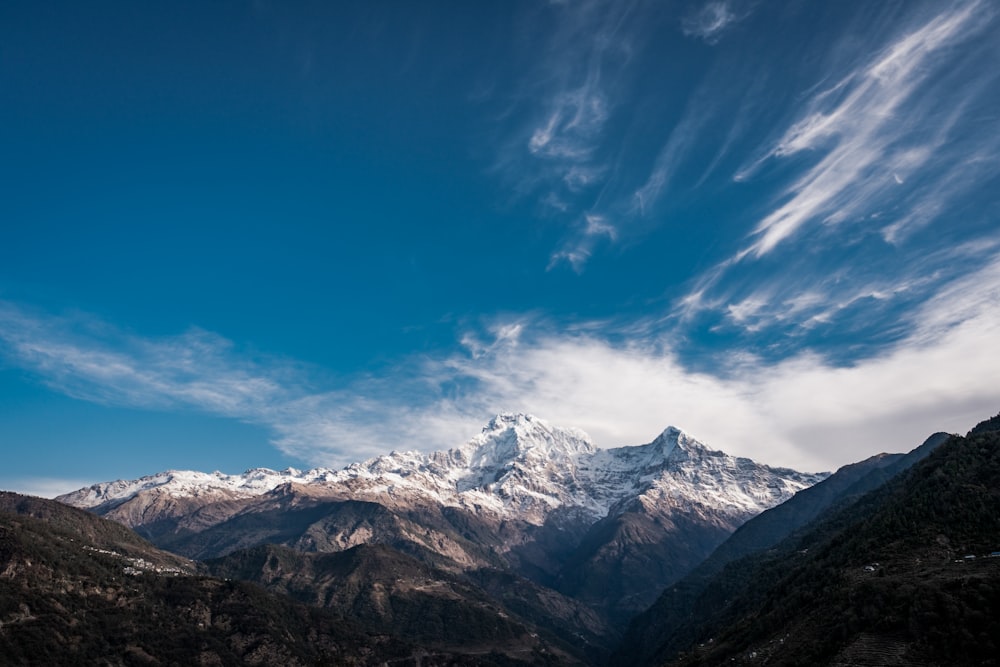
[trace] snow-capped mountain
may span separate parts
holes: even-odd
[[[528,414],[500,414],[464,445],[435,453],[394,452],[336,470],[318,468],[306,471],[254,469],[240,475],[172,470],[136,480],[97,484],[58,498],[130,526],[160,546],[192,558],[213,558],[262,544],[277,543],[307,552],[341,551],[362,544],[383,544],[452,572],[502,571],[533,580],[587,605],[614,626],[651,603],[660,590],[688,572],[745,521],[827,476],[774,468],[712,450],[677,428],[668,428],[649,444],[600,450],[578,429],[556,427]]]
[[[677,428],[667,428],[650,444],[602,450],[595,447],[585,433],[579,429],[555,427],[532,415],[502,413],[491,420],[478,435],[460,447],[424,455],[418,452],[394,452],[337,470],[325,469],[273,471],[259,467],[238,475],[171,470],[135,480],[100,483],[60,497],[63,503],[114,515],[113,509],[140,498],[168,498],[205,503],[248,499],[271,493],[291,483],[318,497],[372,500],[388,506],[434,503],[541,526],[554,510],[572,510],[597,521],[637,501],[650,508],[707,506],[727,510],[747,518],[775,505],[827,476],[773,468],[710,449]],[[144,523],[154,518],[145,513],[129,513]]]

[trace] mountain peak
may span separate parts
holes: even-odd
[[[705,445],[676,426],[668,426],[650,445],[660,452],[664,460],[671,459],[681,459],[686,458],[692,454],[701,454],[709,451]]]
[[[336,471],[320,468],[306,471],[254,468],[240,475],[208,474],[191,471],[170,471],[138,480],[104,483],[63,496],[59,500],[81,507],[118,507],[142,495],[134,504],[142,508],[164,496],[189,499],[184,502],[234,501],[265,495],[289,484],[312,486],[317,494],[399,503],[431,501],[437,505],[471,508],[542,525],[553,510],[562,506],[600,519],[629,499],[644,498],[647,504],[665,502],[671,507],[718,506],[745,516],[760,511],[823,477],[767,468],[751,461],[711,450],[677,427],[668,427],[649,444],[598,450],[583,430],[555,426],[530,414],[505,412],[495,415],[476,436],[456,448],[427,454],[409,452],[386,454]]]
[[[588,435],[581,430],[573,428],[553,427],[546,421],[526,413],[500,413],[491,419],[478,435],[465,446],[473,467],[490,467],[503,464],[532,454],[547,459],[593,452],[594,448]]]
[[[494,416],[489,421],[483,428],[481,432],[486,433],[505,430],[520,427],[524,428],[539,427],[548,428],[547,422],[538,418],[531,414],[525,413],[501,412]]]

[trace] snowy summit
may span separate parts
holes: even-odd
[[[827,476],[771,467],[710,449],[679,429],[670,426],[649,444],[605,449],[595,448],[587,434],[578,429],[557,427],[532,415],[504,413],[492,418],[479,434],[457,448],[432,453],[394,452],[336,470],[324,469],[274,471],[258,468],[239,475],[185,471],[169,471],[135,480],[100,483],[60,497],[62,502],[104,513],[117,506],[156,498],[189,499],[200,504],[251,498],[294,486],[314,496],[371,500],[389,506],[447,505],[541,526],[553,511],[580,513],[595,521],[639,503],[643,506],[722,509],[749,517],[777,504]],[[148,520],[148,508],[140,514]]]

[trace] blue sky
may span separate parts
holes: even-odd
[[[337,466],[392,450],[445,448],[467,440],[497,411],[523,411],[588,431],[601,446],[645,443],[670,424],[715,447],[775,464],[826,470],[880,451],[910,449],[935,430],[964,431],[1000,406],[1000,7],[995,2],[617,1],[430,2],[15,2],[0,5],[0,437],[5,457],[0,487],[47,493],[174,468],[237,472],[250,467]]]

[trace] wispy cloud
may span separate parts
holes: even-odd
[[[692,147],[699,137],[700,132],[707,120],[706,102],[700,95],[695,97],[682,119],[670,133],[669,137],[657,156],[653,167],[643,184],[634,191],[628,210],[629,215],[645,216],[655,211],[655,206],[668,188],[673,177],[681,163],[689,154]]]
[[[597,183],[604,169],[595,154],[604,138],[605,125],[611,114],[615,70],[628,53],[630,34],[625,26],[630,12],[629,7],[601,0],[587,0],[579,3],[552,4],[543,9],[553,23],[553,29],[541,45],[532,45],[541,55],[522,83],[522,104],[526,106],[527,123],[515,129],[501,160],[501,168],[517,179],[525,190],[565,186],[573,188],[589,187]]]
[[[333,389],[320,387],[297,364],[247,355],[220,337],[200,331],[163,339],[142,339],[85,318],[35,315],[6,303],[0,318],[0,338],[8,361],[34,372],[55,390],[100,403],[168,409],[197,409],[270,428],[276,447],[311,464],[337,465],[392,450],[449,448],[471,436],[492,413],[520,409],[587,430],[603,446],[645,443],[668,424],[678,425],[714,446],[771,463],[815,469],[831,468],[877,451],[909,449],[934,430],[962,430],[1000,405],[1000,358],[993,353],[1000,331],[1000,257],[996,255],[977,272],[955,280],[902,321],[909,335],[850,365],[839,365],[806,351],[774,364],[751,354],[731,354],[715,373],[697,372],[686,366],[666,338],[618,341],[605,323],[567,333],[532,317],[497,323],[479,334],[465,334],[462,351],[438,357],[413,357],[380,375],[358,376]],[[737,316],[752,318],[759,306],[748,303]],[[805,298],[798,308],[813,307]]]
[[[913,326],[916,311],[927,317],[923,304],[939,299],[940,294],[953,292],[952,286],[978,280],[981,284],[969,293],[988,294],[1000,281],[992,271],[1000,241],[1000,235],[993,234],[962,243],[950,244],[915,255],[894,256],[858,254],[846,262],[835,256],[821,261],[814,253],[785,259],[777,272],[740,271],[732,265],[703,277],[707,281],[675,306],[671,322],[678,331],[687,333],[704,328],[728,341],[731,349],[750,349],[774,363],[809,349],[836,364],[847,364],[876,355],[903,340],[913,340],[923,328]],[[948,314],[949,321],[960,322],[964,318],[943,306],[936,312]]]
[[[597,203],[615,165],[614,137],[608,127],[617,109],[616,102],[625,97],[626,74],[633,65],[633,54],[648,29],[648,3],[621,3],[608,0],[585,0],[571,3],[551,3],[540,7],[532,22],[551,22],[551,29],[528,47],[539,55],[524,74],[518,88],[517,113],[503,115],[504,133],[495,168],[511,182],[516,192],[536,197],[547,213],[567,221],[567,238],[552,255],[550,267],[566,263],[579,271],[590,256],[596,237],[607,238],[606,232],[581,223]]]
[[[580,232],[571,238],[558,250],[552,254],[547,268],[550,270],[564,263],[569,264],[575,272],[581,273],[594,248],[600,240],[616,241],[618,234],[618,229],[605,215],[593,213],[584,213],[577,227]]]
[[[255,362],[247,360],[236,362],[232,343],[210,332],[194,329],[178,336],[156,340],[144,339],[115,329],[89,316],[55,317],[34,315],[8,303],[0,303],[0,338],[10,356],[19,363],[37,371],[48,384],[73,397],[99,402],[134,407],[167,408],[197,404],[212,413],[237,417],[261,409],[285,393],[281,379],[286,369],[263,375]]]
[[[871,230],[871,239],[896,244],[943,218],[953,203],[991,178],[1000,152],[1000,127],[987,110],[999,75],[981,64],[997,59],[997,47],[982,36],[996,25],[996,8],[980,0],[940,5],[922,3],[865,13],[867,23],[819,33],[816,40],[771,42],[772,22],[791,19],[750,0],[714,0],[698,3],[680,18],[650,3],[585,2],[546,4],[545,13],[553,28],[531,49],[538,54],[520,89],[516,112],[504,116],[506,142],[497,163],[521,193],[532,193],[547,213],[565,223],[567,234],[550,256],[549,269],[564,265],[581,272],[603,244],[628,241],[684,218],[684,207],[707,197],[745,201],[745,220],[723,220],[733,244],[731,259],[719,264],[720,280],[737,264],[760,260],[791,242],[837,247],[857,242],[856,226]],[[649,63],[660,56],[650,26],[664,27],[664,20],[680,25],[689,36],[720,44],[682,80]],[[761,66],[755,70],[744,64],[746,50],[753,49]],[[585,221],[596,215],[606,221],[599,231]],[[733,180],[719,182],[722,170],[732,170]],[[741,165],[733,163],[744,150],[751,156]],[[838,239],[830,229],[844,227]],[[805,92],[788,93],[790,84]],[[733,34],[737,23],[747,28]]]
[[[9,362],[32,371],[48,386],[71,397],[106,405],[163,410],[195,410],[263,426],[271,430],[276,444],[288,453],[306,459],[314,457],[332,462],[346,462],[382,449],[370,442],[348,442],[330,436],[338,431],[325,406],[341,399],[335,392],[323,393],[310,390],[312,379],[304,367],[288,361],[263,357],[257,358],[221,336],[196,328],[175,336],[152,339],[140,337],[86,315],[55,316],[31,312],[14,304],[0,302],[0,350]]]
[[[542,124],[535,128],[528,142],[529,152],[538,158],[552,160],[564,174],[562,180],[574,180],[574,174],[595,173],[594,168],[586,164],[593,156],[595,141],[608,117],[608,102],[600,89],[600,82],[596,72],[591,72],[585,82],[575,90],[558,92],[549,102],[548,113]]]
[[[747,12],[736,7],[738,3],[733,0],[712,0],[685,16],[682,23],[683,32],[687,35],[697,37],[711,44],[717,43],[722,36],[730,27],[744,18]]]
[[[734,245],[732,254],[692,280],[686,295],[677,299],[674,314],[679,321],[744,332],[744,342],[765,340],[783,353],[801,347],[786,337],[828,331],[833,337],[853,330],[856,343],[865,350],[905,335],[897,321],[900,309],[916,307],[952,281],[981,268],[994,247],[996,230],[989,217],[990,186],[1000,165],[1000,116],[986,112],[1000,75],[981,64],[1000,55],[995,42],[984,37],[998,22],[995,9],[976,1],[885,19],[852,36],[850,48],[832,49],[826,65],[802,80],[817,82],[800,100],[801,110],[777,125],[771,139],[735,173],[738,184],[764,182],[764,205],[743,243]]]
[[[532,122],[528,145],[538,169],[526,169],[523,163],[508,158],[506,164],[533,187],[547,189],[542,200],[566,219],[570,232],[550,258],[549,269],[565,264],[580,273],[600,245],[638,237],[665,223],[661,204],[674,187],[675,174],[683,170],[686,181],[693,181],[689,169],[700,170],[704,180],[730,145],[747,127],[739,113],[744,82],[734,82],[728,66],[711,67],[708,79],[698,85],[676,121],[676,100],[686,98],[689,81],[675,81],[646,59],[664,57],[649,45],[657,40],[654,25],[666,29],[678,19],[655,3],[617,3],[594,0],[560,6],[572,19],[560,24],[563,37],[552,38],[560,47],[550,49],[543,63],[551,75],[540,78],[546,87],[561,83],[539,95],[544,111]],[[752,3],[731,0],[708,3],[687,14],[682,23],[685,33],[715,43],[734,24],[750,16]],[[706,164],[700,152],[721,139],[715,161]],[[605,223],[599,230],[584,221],[599,216]],[[628,132],[639,132],[645,138],[637,143]],[[580,86],[567,86],[561,82],[583,80]],[[566,74],[578,71],[576,79]],[[700,158],[693,166],[692,156]]]
[[[758,223],[752,234],[758,238],[740,254],[758,258],[765,255],[809,223],[834,223],[864,214],[885,201],[892,189],[934,160],[939,168],[940,151],[961,113],[951,113],[942,118],[937,114],[940,109],[914,98],[937,68],[953,56],[945,49],[981,29],[983,9],[977,1],[953,7],[881,49],[873,58],[840,78],[837,84],[814,95],[805,106],[806,112],[785,131],[764,158],[751,163],[737,174],[738,181],[751,177],[766,160],[789,157],[809,150],[823,153],[819,161],[793,182],[779,198],[785,201]],[[966,99],[953,93],[945,98],[949,107],[960,112]],[[960,92],[967,95],[979,93],[975,85]]]

